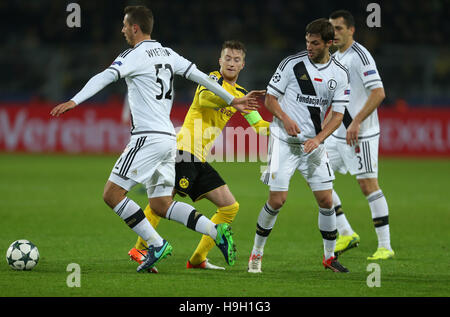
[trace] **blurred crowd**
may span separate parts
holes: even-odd
[[[43,0],[39,1],[14,0],[0,2],[0,20],[3,25],[2,48],[0,55],[0,66],[6,76],[0,76],[0,101],[33,96],[50,99],[64,98],[80,89],[82,84],[96,72],[101,71],[127,46],[121,33],[123,9],[126,5],[144,4],[151,8],[155,16],[153,37],[168,46],[182,52],[186,49],[187,56],[197,62],[199,58],[207,60],[204,65],[213,65],[217,60],[217,55],[200,53],[217,50],[225,39],[237,39],[243,41],[249,49],[261,52],[270,51],[276,60],[270,60],[259,67],[267,67],[267,74],[271,73],[279,62],[279,58],[304,48],[304,30],[307,23],[319,17],[326,17],[334,10],[346,8],[354,14],[357,28],[355,38],[373,53],[383,74],[383,59],[390,68],[388,56],[393,51],[398,59],[403,54],[414,56],[416,49],[424,52],[420,56],[422,65],[415,77],[409,75],[408,70],[415,69],[414,58],[408,59],[411,69],[407,64],[400,67],[406,72],[404,78],[417,81],[419,86],[428,84],[420,79],[430,73],[428,93],[435,94],[433,87],[448,78],[450,72],[449,47],[445,40],[450,36],[450,27],[446,15],[449,11],[449,1],[443,0],[379,1],[381,9],[381,28],[371,28],[366,25],[368,3],[376,1],[357,1],[353,0],[329,1],[236,0],[218,1],[197,0],[119,1],[91,1],[85,0],[59,1]],[[69,28],[66,24],[66,18],[70,13],[65,10],[70,2],[77,2],[81,8],[81,28]],[[441,99],[450,104],[447,86],[437,92]],[[106,90],[105,95],[116,89],[123,93],[123,85]],[[431,66],[422,61],[429,57],[434,59]],[[247,74],[248,82],[261,83]],[[394,67],[386,73],[398,73]],[[426,52],[434,52],[433,57]]]

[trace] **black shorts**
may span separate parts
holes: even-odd
[[[201,199],[207,193],[217,188],[226,184],[225,182],[214,168],[208,162],[202,162],[192,154],[181,150],[177,150],[177,154],[175,168],[176,172],[175,183],[175,188],[178,194],[183,197],[187,195],[194,201]]]

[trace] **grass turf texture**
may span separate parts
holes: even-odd
[[[368,287],[366,281],[369,275],[366,258],[376,250],[377,242],[368,205],[353,177],[337,175],[335,187],[341,198],[344,210],[353,228],[361,237],[360,246],[342,255],[339,260],[350,270],[350,274],[336,274],[322,267],[322,240],[317,226],[318,208],[309,189],[299,173],[292,178],[290,193],[266,245],[263,261],[263,273],[258,275],[246,273],[247,263],[253,242],[257,217],[268,196],[268,188],[259,181],[261,163],[212,163],[226,181],[240,204],[240,210],[232,227],[238,251],[237,263],[232,267],[227,267],[217,247],[208,256],[212,263],[226,267],[226,271],[186,270],[185,265],[201,236],[173,221],[161,220],[157,231],[174,246],[174,254],[158,264],[159,274],[136,274],[137,264],[129,261],[127,253],[136,241],[136,236],[102,201],[103,187],[117,156],[62,156],[0,154],[0,214],[1,218],[0,249],[4,256],[10,243],[18,239],[27,239],[36,244],[40,252],[40,261],[33,271],[12,271],[3,258],[0,268],[0,296],[162,296],[166,297],[217,296],[251,297],[356,296],[450,296],[450,255],[448,243],[450,239],[450,206],[447,199],[450,170],[449,160],[382,159],[380,163],[380,183],[390,208],[391,241],[396,254],[395,259],[379,262],[381,269],[381,287]],[[70,263],[78,263],[81,269],[81,287],[68,288],[66,281],[70,273],[65,270]],[[194,204],[197,209],[210,218],[215,211],[214,205],[205,200]],[[145,208],[146,196],[134,188],[129,196]]]

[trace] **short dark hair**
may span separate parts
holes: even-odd
[[[244,58],[246,54],[246,49],[244,44],[242,42],[235,40],[228,40],[224,42],[222,46],[222,51],[227,48],[233,49],[240,50],[243,52]]]
[[[306,34],[320,34],[322,39],[325,43],[331,41],[329,40],[334,40],[335,35],[333,26],[332,25],[328,20],[324,18],[320,18],[313,21],[309,23],[306,27]]]
[[[348,27],[346,28],[354,27],[355,25],[355,20],[353,16],[349,11],[345,10],[337,10],[330,14],[329,18],[332,19],[336,19],[341,17],[344,19],[345,25]]]
[[[130,25],[136,24],[140,27],[141,31],[145,34],[151,35],[153,28],[154,19],[153,18],[153,14],[151,10],[144,6],[127,6],[124,10],[124,15],[128,15],[127,20]]]

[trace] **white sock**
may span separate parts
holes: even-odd
[[[210,236],[211,238],[215,240],[217,236],[217,232],[216,225],[209,219],[200,213],[196,211],[194,207],[184,202],[174,201],[169,208],[166,214],[166,218],[170,220],[174,220],[197,232]]]
[[[336,224],[336,217],[335,213],[334,208],[327,209],[319,207],[319,214],[318,221],[319,229],[321,233],[323,238],[324,254],[325,260],[329,259],[329,258],[334,256],[334,251],[336,244],[336,237],[337,233]]]
[[[388,214],[389,214],[387,202],[381,189],[377,191],[372,193],[366,197],[368,201],[372,216],[375,228],[376,233],[378,238],[378,248],[383,247],[389,250],[392,250],[390,243],[390,235]]]
[[[259,214],[257,224],[257,228],[255,236],[253,249],[254,253],[263,254],[264,247],[268,237],[276,221],[278,214],[280,210],[276,210],[273,208],[266,201],[266,203],[261,210]]]
[[[342,207],[340,199],[336,192],[333,190],[332,194],[333,200],[333,205],[335,210],[336,216],[336,226],[338,231],[340,235],[350,236],[354,233],[342,209]]]
[[[119,203],[113,209],[120,218],[124,220],[127,225],[137,234],[148,243],[149,247],[151,245],[158,247],[163,244],[163,240],[150,223],[146,218],[141,208],[132,200],[126,197]]]

